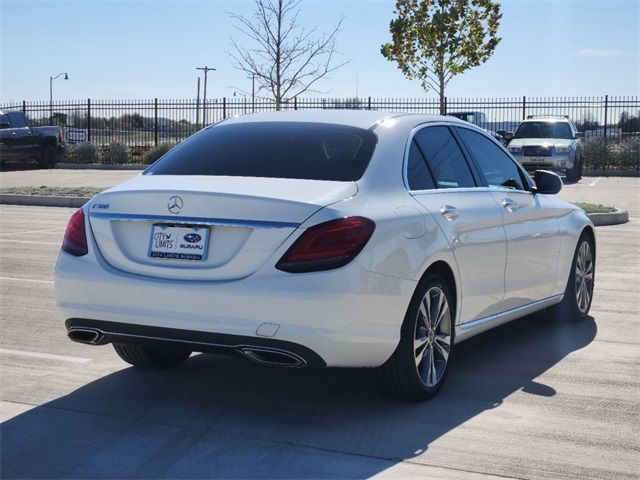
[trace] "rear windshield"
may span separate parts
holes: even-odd
[[[195,175],[288,178],[320,180],[353,181],[362,177],[373,153],[378,137],[369,130],[340,125],[298,122],[256,122],[254,123],[222,124],[208,128],[192,136],[167,153],[146,170],[144,174],[163,175]]]

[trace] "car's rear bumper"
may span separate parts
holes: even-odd
[[[232,341],[231,347],[250,343],[245,339],[254,339],[258,345],[288,342],[312,351],[321,361],[307,360],[307,364],[347,367],[375,367],[384,363],[394,351],[399,341],[401,324],[415,286],[415,282],[377,274],[365,270],[355,262],[336,270],[303,274],[285,274],[274,269],[274,274],[255,274],[242,280],[209,282],[166,280],[129,274],[112,268],[92,251],[84,257],[74,257],[61,251],[56,268],[56,291],[57,301],[65,319],[87,319],[142,328],[172,329],[176,333],[243,337],[242,342]]]

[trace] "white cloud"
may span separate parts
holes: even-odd
[[[614,50],[596,49],[582,49],[577,52],[576,55],[581,57],[590,58],[610,58],[619,57],[623,55],[623,53],[619,51]]]

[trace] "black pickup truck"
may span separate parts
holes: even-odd
[[[0,159],[3,163],[7,161],[23,161],[35,159],[42,168],[50,168],[54,166],[64,147],[62,129],[54,126],[30,127],[24,114],[20,111],[10,111],[0,110]]]

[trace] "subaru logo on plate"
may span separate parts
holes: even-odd
[[[179,196],[171,196],[167,205],[169,212],[173,214],[178,214],[181,210],[183,207],[183,201],[181,197]]]
[[[192,243],[196,243],[200,241],[202,237],[199,235],[195,233],[188,233],[190,234],[186,234],[183,238],[186,242]]]

